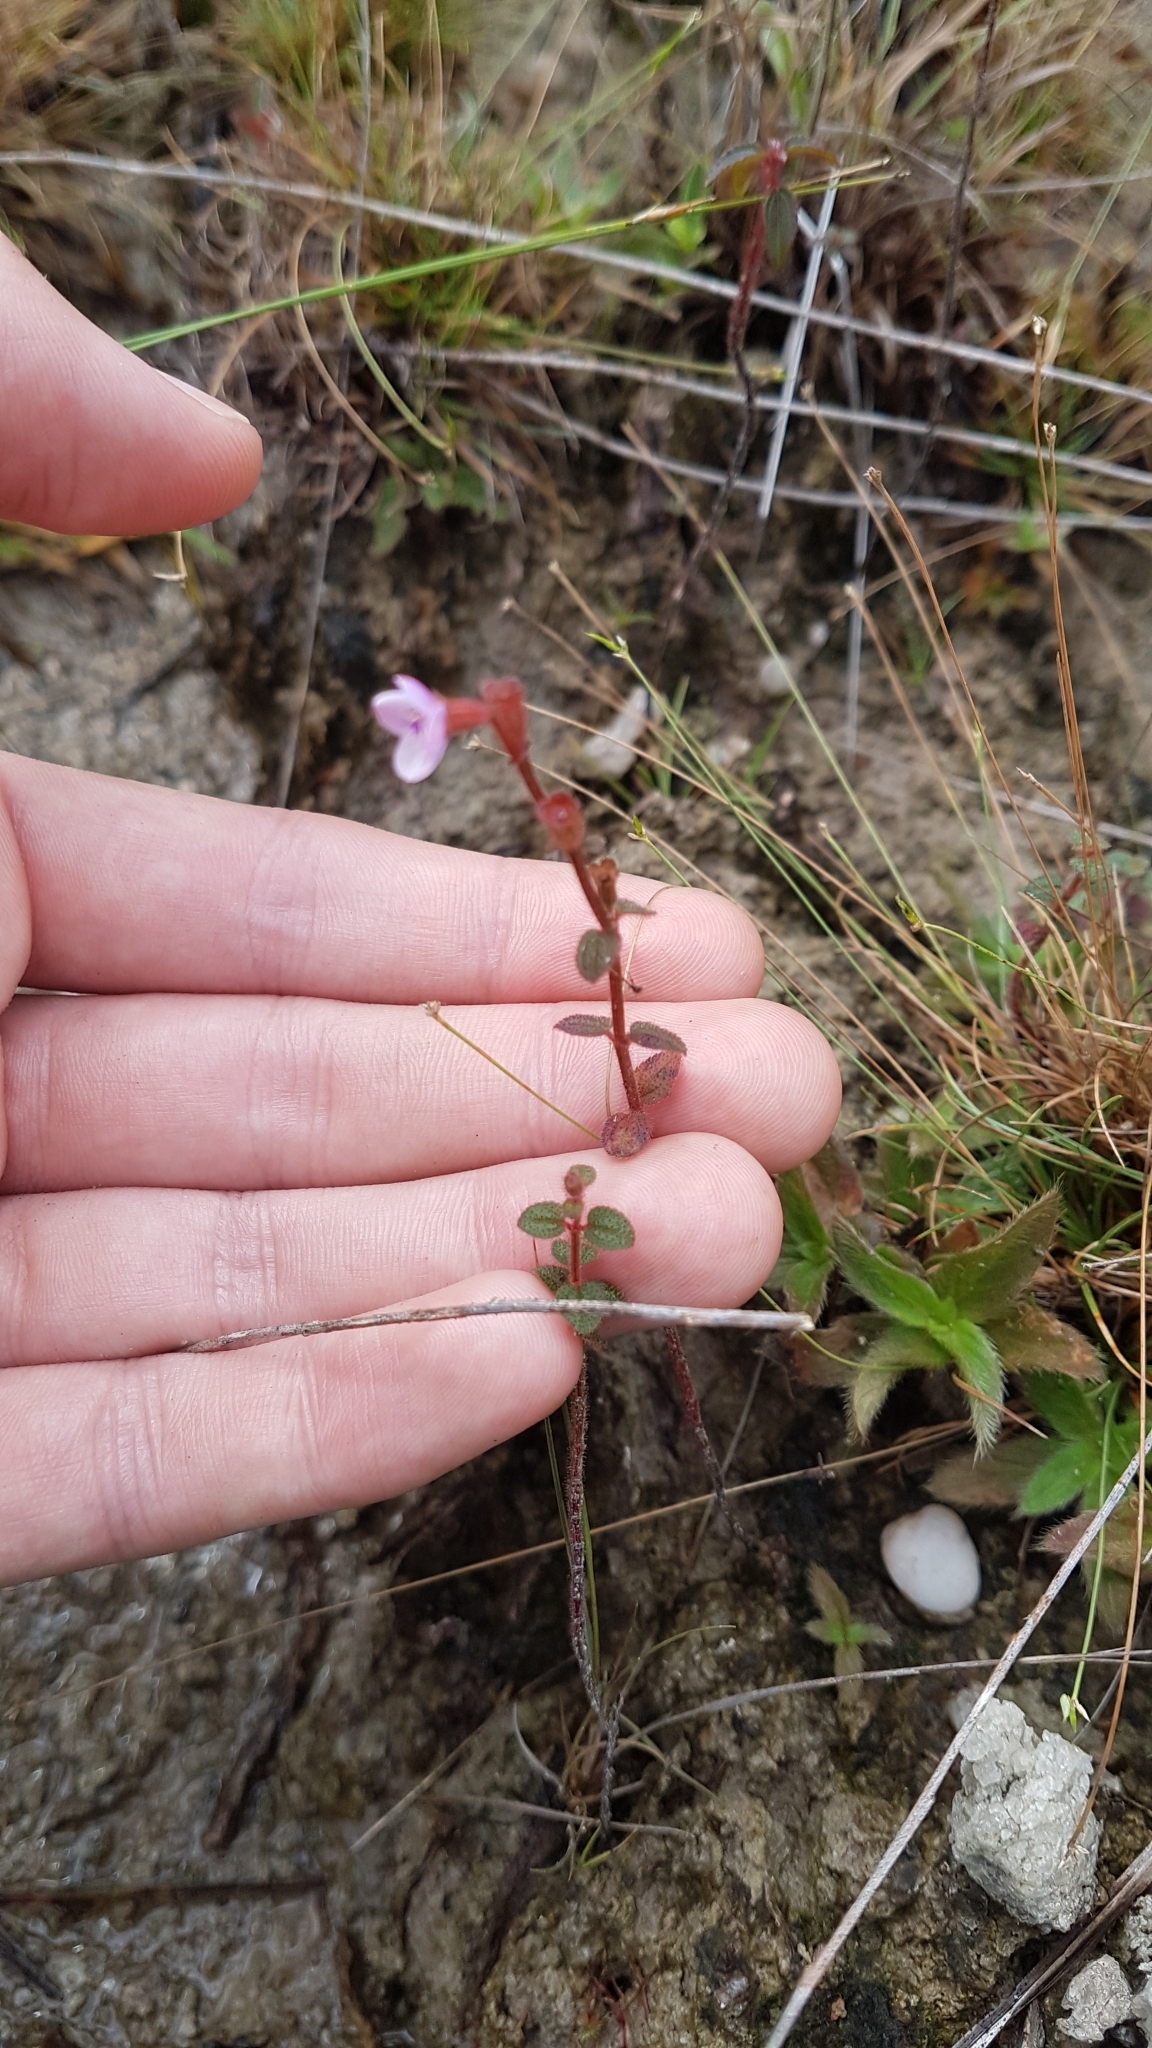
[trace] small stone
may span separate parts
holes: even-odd
[[[606,778],[617,781],[629,772],[636,758],[636,745],[641,738],[650,715],[649,693],[643,685],[637,685],[630,691],[625,703],[602,731],[585,742],[583,752],[587,760]]]
[[[952,1619],[968,1611],[980,1597],[981,1577],[978,1552],[962,1520],[952,1509],[936,1503],[886,1525],[880,1540],[883,1562],[894,1584],[916,1608],[932,1618]]]
[[[1108,1954],[1092,1961],[1072,1979],[1066,1991],[1059,2025],[1062,2038],[1074,2043],[1100,2043],[1109,2029],[1123,2024],[1130,2014],[1132,1999],[1129,1984],[1118,1962]]]
[[[1068,1848],[1088,1795],[1092,1773],[1091,1758],[1060,1736],[1047,1732],[1038,1737],[1018,1707],[994,1699],[983,1710],[962,1746],[961,1787],[952,1804],[950,1827],[952,1852],[972,1878],[1021,1922],[1050,1930],[1067,1931],[1091,1905],[1101,1828],[1097,1815],[1090,1815],[1073,1849]]]
[[[1128,1957],[1137,1970],[1145,1977],[1152,1975],[1152,1894],[1148,1894],[1139,1900],[1128,1915],[1124,1923],[1123,1937]]]

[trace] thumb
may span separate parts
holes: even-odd
[[[260,475],[263,448],[254,427],[223,404],[140,361],[86,319],[48,284],[0,231],[0,414],[10,425],[0,444],[0,516],[61,532],[142,535],[202,524],[233,508],[251,493]]]

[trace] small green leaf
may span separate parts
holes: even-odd
[[[567,1239],[563,1237],[559,1237],[552,1241],[551,1249],[552,1255],[567,1271],[569,1255],[569,1247]]]
[[[635,1241],[634,1230],[627,1218],[616,1209],[602,1205],[596,1205],[589,1210],[583,1241],[598,1251],[616,1251],[630,1249]]]
[[[872,1250],[849,1224],[838,1221],[834,1226],[833,1239],[837,1261],[853,1288],[875,1308],[913,1327],[939,1332],[951,1320],[941,1299],[908,1259],[889,1245]]]
[[[784,189],[768,194],[764,211],[767,253],[772,264],[778,269],[784,265],[789,255],[796,230],[797,208],[795,199]]]
[[[582,1281],[575,1286],[568,1280],[555,1290],[558,1299],[612,1302],[622,1302],[624,1297],[620,1290],[607,1281],[592,1279]],[[603,1318],[598,1314],[581,1315],[578,1311],[574,1311],[565,1318],[577,1334],[583,1336],[594,1335],[601,1325]]]
[[[586,1187],[594,1183],[596,1176],[596,1171],[592,1166],[585,1163],[576,1163],[568,1168],[565,1178],[565,1185],[575,1182],[581,1187]]]
[[[584,933],[579,942],[576,954],[576,964],[579,972],[586,981],[593,982],[599,979],[617,960],[620,948],[620,939],[617,933],[595,928]]]
[[[539,1265],[535,1270],[537,1275],[554,1296],[559,1295],[560,1290],[569,1284],[569,1274],[565,1265]]]
[[[687,1052],[686,1044],[676,1033],[652,1023],[638,1021],[631,1024],[628,1035],[631,1042],[646,1049],[672,1051],[684,1057]]]
[[[556,1023],[554,1028],[568,1035],[580,1037],[593,1037],[610,1035],[613,1027],[611,1018],[578,1013],[567,1016]]]
[[[523,1211],[518,1219],[518,1227],[526,1234],[539,1241],[550,1239],[560,1231],[564,1220],[562,1206],[555,1202],[541,1202],[530,1206]]]
[[[1100,1459],[1089,1444],[1066,1442],[1058,1445],[1031,1478],[1020,1495],[1019,1508],[1023,1515],[1031,1516],[1051,1513],[1077,1498],[1098,1472]]]
[[[995,1442],[1001,1427],[1001,1408],[1005,1397],[1003,1365],[995,1346],[985,1332],[966,1318],[958,1318],[945,1341],[966,1385],[972,1389],[968,1402],[973,1432],[979,1453],[989,1450]]]
[[[1058,1435],[1070,1441],[1093,1441],[1099,1446],[1102,1432],[1102,1422],[1097,1402],[1085,1388],[1061,1375],[1042,1372],[1027,1375],[1023,1383],[1028,1401]]]
[[[1060,1196],[1053,1188],[986,1242],[974,1248],[946,1255],[933,1263],[928,1274],[934,1290],[954,1303],[961,1314],[981,1322],[1006,1313],[1015,1298],[1031,1283],[1051,1243],[1059,1219]]]

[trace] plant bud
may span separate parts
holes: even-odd
[[[575,797],[565,792],[557,792],[536,805],[536,815],[557,848],[567,853],[578,851],[583,844],[584,834],[584,817],[582,807]]]
[[[501,744],[514,764],[520,765],[528,756],[528,730],[523,688],[518,679],[507,677],[483,682],[479,692],[488,710],[491,723]]]

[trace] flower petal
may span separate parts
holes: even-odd
[[[398,737],[411,730],[418,722],[419,716],[407,695],[398,691],[379,692],[371,699],[371,709],[374,716],[384,730]]]
[[[392,757],[392,769],[400,780],[410,783],[420,782],[430,776],[439,765],[447,751],[448,739],[443,705],[438,718],[433,715],[411,727],[399,738]]]

